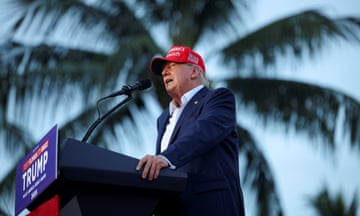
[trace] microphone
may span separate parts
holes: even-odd
[[[97,105],[99,117],[98,118],[95,122],[93,122],[89,129],[88,129],[81,142],[85,143],[92,132],[101,122],[116,110],[122,106],[124,104],[132,99],[132,97],[129,93],[136,90],[144,90],[150,87],[151,87],[151,82],[148,78],[144,80],[135,82],[134,84],[130,85],[126,85],[122,87],[122,89],[107,96],[102,98],[97,101]],[[108,98],[114,97],[123,94],[127,94],[128,97],[123,101],[122,101],[118,104],[112,108],[102,116],[100,116],[99,105],[100,102]]]
[[[109,98],[124,94],[126,94],[133,91],[139,90],[139,91],[147,89],[150,87],[151,87],[151,81],[149,79],[145,79],[145,80],[138,81],[131,85],[126,85],[121,88],[122,89],[118,91],[111,94],[105,97],[108,98]]]

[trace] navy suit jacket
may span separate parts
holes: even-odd
[[[213,90],[204,87],[187,103],[175,127],[169,142],[168,148],[161,154],[168,158],[171,163],[176,166],[176,169],[188,173],[188,179],[186,188],[181,195],[161,206],[161,208],[168,209],[172,213],[160,213],[156,215],[173,215],[175,211],[180,215],[213,215],[222,216],[227,215],[231,216],[244,215],[244,208],[242,191],[240,184],[238,154],[238,137],[236,127],[236,119],[235,100],[234,96],[230,90],[225,88],[220,88]],[[162,137],[169,119],[169,111],[167,108],[160,116],[157,123],[158,135],[156,149],[157,154],[160,154],[160,145]]]

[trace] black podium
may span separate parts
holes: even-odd
[[[143,180],[141,177],[141,171],[136,171],[137,159],[92,145],[82,143],[74,139],[66,139],[59,152],[59,174],[57,180],[52,184],[27,207],[30,211],[36,208],[51,197],[58,194],[60,201],[60,214],[65,216],[69,215],[73,216],[78,215],[119,215],[144,216],[151,215],[158,203],[169,196],[174,196],[184,190],[186,184],[187,174],[169,169],[162,170],[158,179],[153,181]]]

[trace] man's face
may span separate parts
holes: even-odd
[[[171,97],[175,99],[180,99],[183,95],[185,93],[191,89],[193,87],[191,81],[193,69],[193,67],[195,66],[184,63],[167,62],[166,64],[165,62],[162,72],[163,82],[166,90]]]

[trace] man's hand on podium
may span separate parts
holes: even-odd
[[[152,179],[157,179],[159,175],[161,169],[169,167],[169,163],[168,162],[163,156],[159,155],[146,155],[139,161],[136,167],[136,170],[141,170],[143,166],[144,167],[143,170],[142,175],[141,175],[143,179],[154,180]]]

